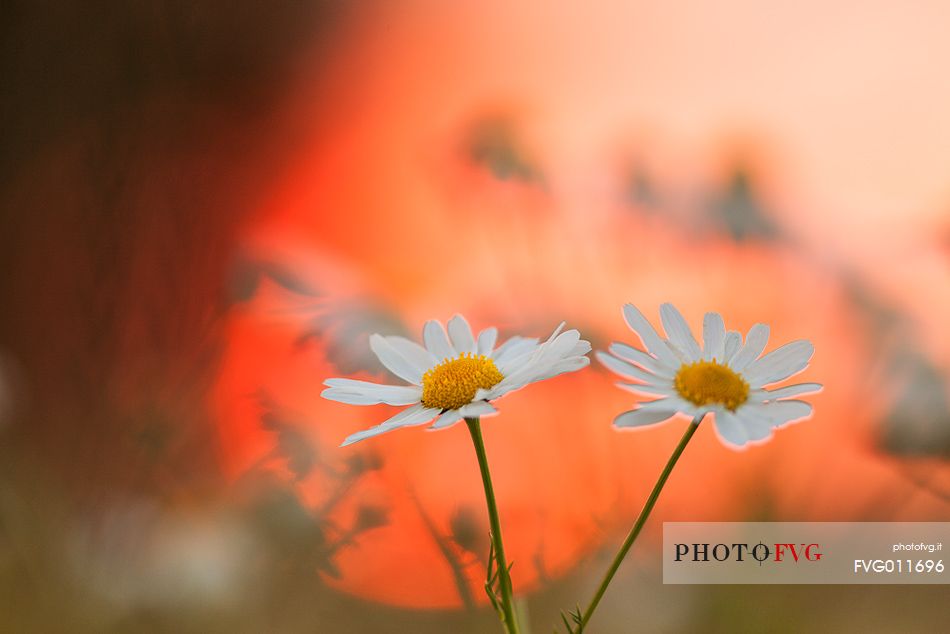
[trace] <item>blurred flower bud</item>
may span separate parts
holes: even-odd
[[[383,459],[377,452],[366,452],[353,454],[348,457],[346,462],[350,475],[357,476],[364,473],[381,469],[383,465]]]
[[[375,505],[365,504],[359,507],[354,527],[354,531],[361,532],[387,525],[389,522],[389,512],[387,508]]]
[[[488,551],[488,527],[483,524],[480,518],[472,508],[464,507],[457,510],[450,518],[450,527],[452,539],[458,546],[467,551],[481,556]]]

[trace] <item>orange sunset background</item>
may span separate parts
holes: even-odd
[[[883,3],[521,3],[408,1],[348,6],[316,2],[270,7],[185,1],[106,9],[17,7],[1,60],[15,93],[4,108],[0,312],[0,623],[8,631],[500,632],[483,591],[489,531],[477,466],[466,429],[405,429],[340,449],[344,437],[390,417],[393,408],[344,406],[320,398],[324,379],[341,376],[395,383],[368,350],[369,333],[400,334],[418,340],[425,320],[463,313],[475,328],[545,338],[562,319],[602,350],[612,341],[640,342],[621,320],[620,306],[632,301],[659,327],[658,305],[671,300],[699,332],[704,311],[721,311],[730,330],[771,324],[770,350],[792,339],[811,339],[817,352],[801,380],[823,383],[812,419],[783,428],[766,445],[733,452],[703,422],[591,625],[592,632],[943,631],[943,586],[664,586],[659,558],[663,521],[947,521],[950,510],[950,97],[945,6]],[[530,386],[497,403],[501,415],[482,421],[520,610],[531,632],[550,632],[563,609],[587,602],[688,420],[619,433],[609,423],[636,400],[596,360],[588,369]]]

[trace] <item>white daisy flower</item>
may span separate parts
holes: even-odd
[[[680,312],[670,303],[660,306],[661,321],[668,338],[663,339],[637,308],[631,304],[624,305],[623,312],[626,323],[639,335],[646,351],[615,342],[609,347],[610,355],[599,351],[596,357],[613,372],[638,382],[617,384],[635,393],[660,396],[655,400],[640,403],[638,408],[618,415],[613,425],[623,428],[647,426],[664,421],[680,412],[698,420],[709,411],[714,414],[716,430],[721,440],[733,447],[764,441],[771,437],[773,429],[809,416],[813,410],[811,404],[788,397],[820,391],[822,386],[816,383],[806,383],[770,389],[765,387],[788,378],[805,369],[814,352],[814,346],[807,340],[793,341],[761,357],[769,337],[769,326],[755,323],[743,342],[740,333],[726,330],[721,315],[714,312],[706,313],[703,324],[703,346],[697,342]]]
[[[370,338],[370,348],[388,370],[412,385],[396,386],[342,378],[327,379],[322,396],[330,400],[355,405],[387,404],[408,407],[377,426],[351,435],[344,441],[343,446],[402,427],[425,424],[436,419],[431,429],[446,428],[465,418],[489,416],[498,413],[490,401],[535,382],[580,369],[589,364],[590,343],[581,339],[578,330],[563,331],[563,322],[543,344],[534,338],[512,337],[496,349],[497,328],[487,328],[474,337],[469,325],[461,315],[456,315],[447,323],[448,335],[438,320],[427,321],[423,331],[424,347],[403,337],[374,334]]]

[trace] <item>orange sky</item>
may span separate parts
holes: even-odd
[[[678,301],[695,327],[705,309],[723,311],[729,326],[771,321],[775,347],[789,338],[808,337],[818,345],[815,367],[807,377],[827,384],[814,420],[779,433],[768,447],[734,457],[707,438],[689,470],[714,470],[723,482],[757,482],[775,464],[794,487],[774,496],[791,513],[822,461],[840,460],[841,470],[826,476],[827,493],[803,513],[822,518],[836,510],[859,517],[865,500],[837,501],[857,481],[880,484],[886,495],[901,494],[888,463],[869,453],[869,429],[882,400],[865,399],[868,358],[839,273],[849,269],[906,313],[931,345],[926,354],[945,368],[950,361],[950,337],[943,331],[950,308],[949,269],[932,237],[950,209],[950,84],[941,77],[950,60],[950,41],[944,36],[950,7],[857,3],[632,3],[450,3],[430,1],[390,4],[366,14],[329,74],[331,101],[301,102],[297,113],[318,122],[312,143],[304,142],[299,166],[266,204],[246,237],[251,248],[293,264],[302,276],[340,296],[369,298],[395,311],[414,337],[425,319],[466,311],[480,326],[495,323],[540,334],[565,317],[587,334],[631,339],[619,323],[619,304],[635,300],[652,316],[661,300]],[[292,359],[293,315],[278,296],[235,318],[234,344],[222,391],[232,436],[224,443],[240,466],[268,450],[266,434],[242,445],[233,425],[253,427],[253,411],[227,398],[265,381],[285,404],[315,418],[335,417],[333,427],[315,432],[332,448],[334,439],[383,417],[383,412],[346,413],[315,398],[321,380],[336,373],[321,355]],[[611,389],[606,377],[585,376],[580,407],[599,431],[571,431],[577,419],[552,414],[556,445],[568,437],[608,454],[587,505],[544,529],[566,541],[549,564],[562,571],[609,534],[587,522],[611,500],[610,478],[638,477],[621,495],[637,498],[657,467],[652,452],[665,453],[676,432],[614,437],[606,426],[628,397]],[[673,194],[673,208],[687,209],[721,186],[738,159],[752,164],[762,198],[792,246],[737,245],[661,219],[635,215],[623,204],[624,161],[633,157]],[[424,484],[427,468],[465,459],[458,429],[431,436],[414,429],[372,440],[403,467],[383,478],[393,493],[407,482],[436,509],[441,527],[458,503],[435,485],[474,485],[474,472]],[[544,175],[543,185],[487,179],[460,157],[459,144],[473,120],[488,113],[510,117],[523,153]],[[452,605],[453,592],[427,593],[426,582],[445,590],[445,578],[388,583],[405,566],[372,550],[394,543],[386,528],[365,549],[347,554],[353,572],[343,588],[392,603]],[[517,426],[544,402],[520,396],[485,434],[500,445],[502,471],[519,463],[503,447],[533,447],[535,428]],[[526,527],[553,515],[563,483],[528,491],[550,506],[545,513],[522,515],[526,480],[501,475],[502,509]],[[737,504],[726,489],[697,497],[671,491],[671,507],[720,518]],[[628,471],[628,454],[639,440],[652,459]],[[537,537],[512,540],[516,557],[531,558]],[[581,485],[588,465],[577,463],[563,480]],[[514,582],[534,583],[535,577],[521,566]],[[320,482],[303,487],[317,500]],[[914,508],[938,509],[929,497]],[[303,72],[301,95],[313,94]]]

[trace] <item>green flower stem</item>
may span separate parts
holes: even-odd
[[[483,483],[487,505],[494,556],[497,562],[498,576],[498,583],[501,595],[501,605],[504,618],[504,624],[508,634],[518,634],[519,630],[514,609],[512,586],[509,574],[509,568],[504,551],[500,521],[483,439],[481,431],[479,418],[465,418],[474,445]]]
[[[698,427],[703,415],[698,415],[689,425],[669,459],[631,530],[611,564],[590,603],[583,614],[578,632],[582,631],[589,621],[625,557],[635,542],[651,512],[668,478],[682,453]]]

